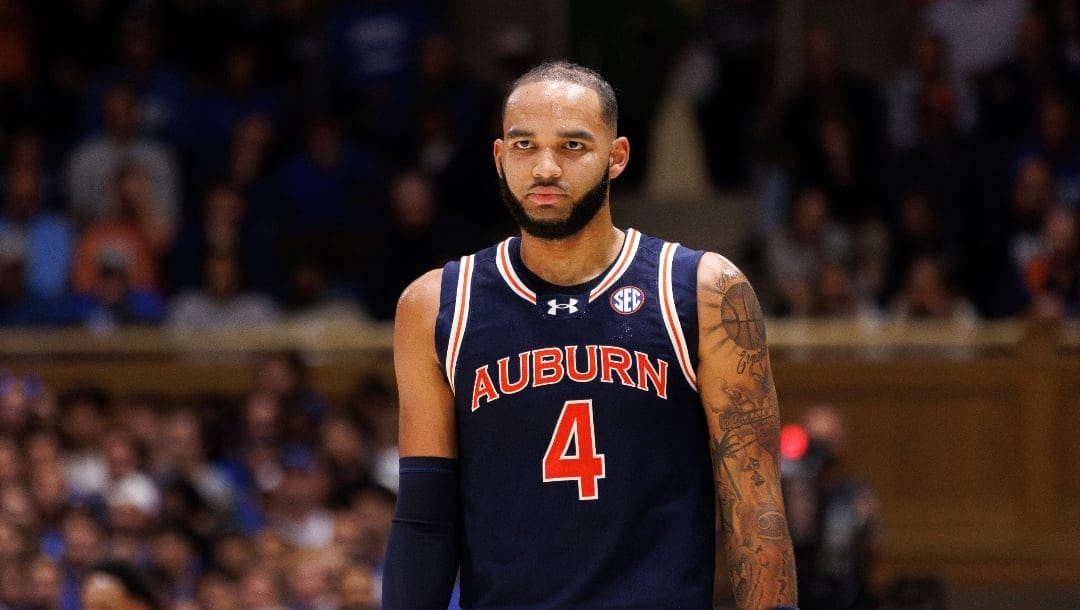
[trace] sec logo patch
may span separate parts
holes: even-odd
[[[641,289],[635,286],[624,286],[613,291],[610,298],[610,304],[613,310],[618,313],[624,315],[629,315],[637,312],[643,306],[645,299],[645,294]]]

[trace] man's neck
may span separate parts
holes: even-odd
[[[603,273],[617,257],[624,241],[624,232],[611,224],[610,219],[606,219],[602,222],[593,222],[573,236],[556,240],[543,240],[523,232],[521,243],[521,257],[524,264],[535,275],[552,284],[562,286],[571,286],[588,282]],[[601,220],[601,214],[596,220]]]

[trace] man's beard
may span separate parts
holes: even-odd
[[[536,220],[529,217],[522,202],[512,193],[504,175],[500,177],[500,193],[511,216],[524,232],[541,239],[552,240],[567,238],[579,232],[596,216],[606,200],[610,179],[607,171],[604,171],[598,183],[572,204],[569,215],[563,220]],[[558,186],[558,182],[554,180],[533,182],[532,187],[547,187]]]

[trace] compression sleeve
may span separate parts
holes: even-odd
[[[458,463],[457,459],[428,457],[404,457],[399,460],[399,491],[384,562],[382,607],[386,610],[426,610],[447,608],[457,573],[459,560],[460,496]]]

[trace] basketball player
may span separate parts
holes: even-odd
[[[460,567],[461,606],[465,608],[712,608],[717,539],[725,551],[737,605],[755,609],[794,605],[796,594],[794,559],[780,491],[777,408],[760,306],[745,276],[721,255],[693,251],[613,224],[607,187],[628,165],[629,142],[616,134],[617,106],[612,87],[595,72],[562,61],[536,67],[513,83],[503,107],[503,136],[494,143],[494,161],[508,208],[522,230],[518,236],[421,276],[400,296],[393,344],[400,396],[400,492],[384,568],[384,608],[445,609]],[[717,500],[721,517],[721,535],[714,533]]]

